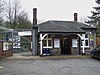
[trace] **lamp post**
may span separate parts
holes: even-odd
[[[12,43],[13,41],[13,29],[11,29],[12,39]]]
[[[12,49],[13,47],[13,40],[14,36],[13,33],[13,29],[11,29],[12,41]]]

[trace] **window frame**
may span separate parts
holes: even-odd
[[[53,36],[49,37],[50,34],[49,34],[42,40],[44,41],[45,39],[46,43],[46,46],[43,46],[43,48],[52,48],[52,37]],[[49,41],[51,41],[51,46],[49,46]]]
[[[82,38],[83,38],[82,40],[81,38],[81,48],[82,46],[83,48],[82,44],[83,39],[86,40],[85,41],[85,47],[84,45],[85,48],[89,48],[90,44],[89,46],[89,36],[88,34],[82,34]],[[88,42],[88,46],[86,46],[86,42],[87,40]],[[86,38],[86,36],[87,36],[87,37]]]

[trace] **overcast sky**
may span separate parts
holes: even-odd
[[[38,20],[46,20],[44,21],[51,20],[71,20],[72,22],[73,18],[73,13],[78,13],[78,20],[80,21],[86,17],[92,14],[91,13],[90,11],[94,10],[93,9],[92,7],[95,6],[97,6],[96,2],[95,4],[95,0],[22,0],[23,9],[24,7],[25,9],[28,13],[30,17],[31,20],[31,22],[33,17],[32,13],[33,13],[32,11],[34,7],[38,9],[37,10]]]

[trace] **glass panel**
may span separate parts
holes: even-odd
[[[97,48],[100,50],[100,47]]]
[[[51,38],[51,34],[48,34],[48,38]]]
[[[47,40],[43,40],[43,46],[47,46]]]
[[[100,47],[97,47],[96,50],[100,50]]]
[[[85,46],[88,46],[88,40],[85,40]]]
[[[48,46],[51,46],[51,40],[48,40]]]
[[[85,38],[88,38],[88,35],[86,33]]]
[[[82,39],[81,41],[81,47],[82,45]]]

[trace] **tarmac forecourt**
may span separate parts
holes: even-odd
[[[43,57],[37,56],[13,56],[5,58],[6,59],[30,59],[37,60],[50,59],[88,59],[92,57],[88,56],[84,56],[80,55],[75,55],[71,56],[69,55],[67,56],[41,56]]]

